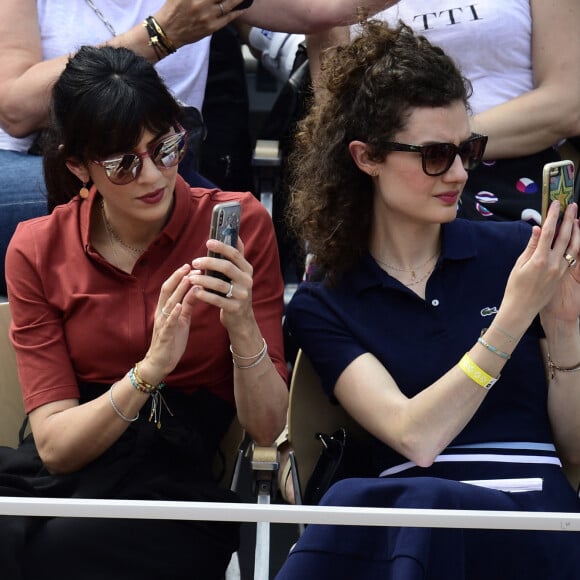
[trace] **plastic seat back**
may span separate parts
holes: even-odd
[[[359,441],[370,437],[362,427],[351,418],[339,404],[334,404],[323,391],[319,378],[306,355],[300,350],[296,358],[291,381],[288,420],[288,439],[293,449],[296,462],[297,472],[300,489],[305,491],[321,453],[321,442],[317,434],[322,433],[331,434],[341,428],[345,429],[351,437]]]
[[[14,447],[18,446],[18,437],[19,431],[25,417],[20,386],[18,378],[15,354],[9,339],[9,329],[11,318],[8,302],[1,302],[0,307],[0,445]]]

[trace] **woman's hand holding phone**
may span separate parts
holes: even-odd
[[[544,329],[547,333],[551,322],[555,321],[559,324],[567,322],[577,329],[580,312],[580,224],[577,218],[578,207],[574,201],[567,209],[560,227],[557,242],[563,241],[559,249],[564,248],[558,263],[562,273],[557,287],[550,300],[541,312]]]
[[[237,246],[241,217],[241,206],[239,202],[224,202],[216,205],[213,210],[212,215],[209,234],[209,240],[214,239],[226,245],[234,248]],[[231,278],[220,269],[211,267],[207,269],[207,274],[221,279],[231,283]],[[223,253],[218,250],[214,251],[208,248],[208,257],[224,259]],[[227,296],[230,289],[225,292],[220,295]],[[218,267],[221,264],[217,263]]]
[[[253,269],[244,256],[244,246],[238,236],[241,219],[241,207],[239,202],[227,202],[216,205],[213,211],[207,245],[207,256],[195,259],[192,263],[194,270],[190,276],[194,291],[200,299],[221,308],[222,323],[227,327],[241,318],[252,317],[252,297]]]
[[[501,309],[509,314],[516,326],[523,325],[522,334],[538,313],[554,300],[554,296],[559,292],[564,278],[568,277],[569,265],[565,255],[570,254],[576,257],[580,251],[580,231],[576,216],[578,208],[576,202],[568,206],[560,225],[559,234],[556,238],[560,209],[559,202],[551,202],[543,227],[534,226],[528,244],[516,262],[508,280]]]
[[[209,256],[197,258],[192,262],[194,270],[189,276],[196,298],[220,309],[220,320],[230,334],[237,328],[247,327],[248,321],[254,321],[252,299],[253,269],[250,263],[245,259],[243,242],[239,239],[236,249],[215,239],[211,239],[207,241],[208,253],[221,254],[221,258]],[[219,272],[222,276],[208,275],[208,270],[215,273]]]
[[[544,223],[551,203],[554,201],[560,201],[560,222],[568,205],[575,201],[574,194],[575,170],[574,164],[570,159],[557,162],[553,162],[545,164],[543,169],[542,192],[542,224]]]

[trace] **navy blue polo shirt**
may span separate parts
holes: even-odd
[[[457,363],[477,340],[483,328],[489,327],[501,303],[507,280],[515,262],[529,241],[532,227],[523,222],[477,222],[458,219],[443,225],[442,253],[426,287],[426,299],[422,298],[381,269],[369,254],[340,278],[335,286],[329,287],[321,283],[302,283],[287,309],[286,328],[291,340],[308,355],[319,375],[324,389],[331,398],[337,378],[355,358],[367,352],[372,353],[384,365],[405,395],[411,397],[433,383]],[[552,442],[547,410],[547,385],[539,340],[544,334],[537,320],[531,325],[502,371],[501,378],[491,390],[478,411],[453,444],[499,441]],[[382,449],[381,469],[399,463],[405,459],[389,449]]]

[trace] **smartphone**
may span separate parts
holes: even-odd
[[[570,159],[557,162],[553,162],[545,164],[543,169],[542,192],[542,223],[544,222],[551,202],[557,200],[560,202],[560,219],[561,219],[568,205],[575,201],[574,188],[575,169],[574,164]]]
[[[254,0],[244,0],[233,9],[235,10],[240,10],[248,8],[252,5],[253,1]]]
[[[241,217],[241,206],[239,202],[224,202],[216,205],[213,209],[209,234],[209,238],[218,240],[228,245],[235,247],[237,246],[238,237]],[[224,280],[230,282],[228,278],[220,272],[212,271],[207,270],[207,274]],[[219,258],[223,257],[220,253],[208,251],[208,256]]]

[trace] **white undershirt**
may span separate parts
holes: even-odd
[[[470,104],[474,114],[505,102],[531,90],[533,85],[531,46],[532,22],[530,0],[482,0],[462,2],[455,0],[437,0],[427,2],[423,0],[400,0],[396,5],[378,14],[376,18],[395,24],[401,19],[419,33],[424,34],[430,42],[441,47],[458,64],[463,74],[472,82],[474,91]],[[355,26],[352,33],[356,34]]]
[[[44,59],[47,60],[74,52],[82,45],[96,45],[111,38],[111,33],[95,13],[84,0],[37,0],[37,7]],[[195,43],[182,47],[175,53],[164,58],[155,67],[172,92],[184,103],[201,109],[206,87],[210,40],[209,36]],[[118,35],[123,33],[153,14],[163,5],[163,0],[94,0],[94,3]],[[31,145],[34,135],[21,139],[12,138],[0,128],[0,149],[5,149],[26,152]]]

